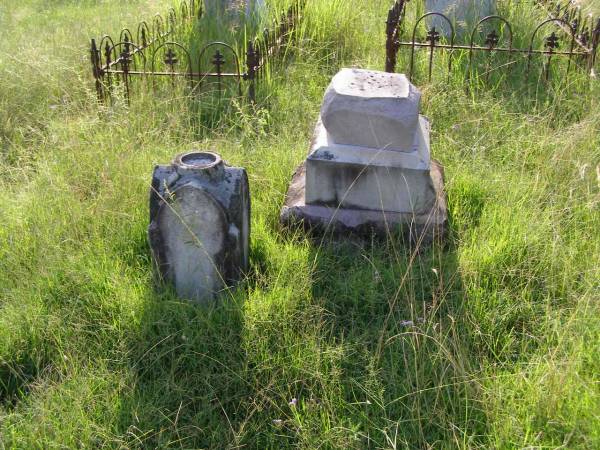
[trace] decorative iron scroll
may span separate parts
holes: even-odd
[[[201,0],[183,0],[178,9],[170,8],[165,21],[162,16],[157,14],[150,23],[143,21],[138,24],[135,35],[128,27],[121,31],[117,43],[108,35],[103,36],[98,46],[95,39],[91,40],[91,54],[92,72],[98,97],[102,102],[111,96],[115,82],[122,83],[128,103],[130,98],[130,77],[145,77],[149,78],[166,77],[174,81],[182,78],[188,80],[192,91],[210,80],[214,81],[220,92],[224,88],[226,79],[232,79],[237,83],[239,96],[242,94],[241,82],[248,82],[248,97],[253,103],[256,99],[256,84],[268,58],[273,57],[290,40],[300,18],[306,0],[299,0],[279,17],[270,29],[265,29],[257,39],[248,42],[245,54],[242,59],[232,46],[224,42],[217,41],[208,43],[193,56],[188,48],[172,39],[179,25],[193,21],[202,16]]]
[[[584,69],[589,75],[594,73],[597,52],[600,41],[600,19],[582,18],[580,10],[574,7],[570,1],[562,3],[558,0],[538,0],[538,4],[548,12],[549,17],[536,26],[528,39],[529,45],[525,48],[518,48],[513,45],[515,41],[512,26],[508,20],[498,15],[487,16],[480,20],[467,36],[470,38],[467,44],[457,44],[452,21],[446,16],[440,13],[428,13],[418,17],[410,27],[406,23],[406,9],[408,0],[396,0],[389,11],[386,26],[386,56],[385,71],[395,72],[399,50],[407,46],[410,50],[410,61],[407,74],[411,80],[415,70],[415,52],[420,48],[428,52],[428,79],[431,80],[434,57],[437,51],[448,51],[448,76],[452,67],[454,53],[459,51],[468,52],[467,81],[471,78],[474,67],[474,54],[483,52],[488,55],[484,72],[486,81],[491,70],[490,60],[493,56],[503,54],[511,60],[501,67],[509,67],[521,58],[526,60],[526,79],[531,71],[533,57],[541,55],[545,58],[543,69],[543,78],[547,81],[550,76],[552,62],[558,59],[566,60],[566,77],[573,66]],[[428,27],[424,36],[419,36],[424,23],[429,16],[437,16],[449,25],[450,36],[442,40],[439,32],[434,26]],[[409,40],[403,39],[403,28],[408,28]],[[542,35],[542,45],[538,44]]]
[[[594,66],[595,50],[599,45],[600,18],[594,18],[592,14],[583,15],[581,7],[578,3],[572,0],[536,0],[536,3],[547,12],[549,18],[556,19],[560,19],[568,23],[574,31],[576,44],[581,48],[592,53],[592,59],[590,62],[590,69]],[[564,29],[568,33],[568,28]]]

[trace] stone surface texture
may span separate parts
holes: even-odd
[[[229,15],[233,17],[243,12],[248,16],[259,13],[266,8],[265,0],[205,0],[205,8],[206,14],[210,17],[225,17]]]
[[[399,230],[407,239],[414,243],[427,244],[445,239],[447,231],[447,202],[444,190],[444,175],[442,166],[433,160],[431,166],[430,175],[435,194],[435,200],[430,210],[419,213],[403,213],[380,210],[370,210],[347,208],[340,208],[323,205],[308,204],[305,199],[306,170],[303,163],[294,174],[279,218],[284,225],[293,226],[300,224],[306,229],[325,233],[330,233],[345,236],[351,234],[365,235],[373,232],[385,236]]]
[[[419,116],[419,121],[415,133],[412,151],[395,151],[352,145],[345,145],[335,143],[319,118],[317,122],[311,142],[309,151],[309,155],[321,155],[325,158],[333,161],[340,160],[351,162],[400,167],[410,169],[429,170],[430,152],[430,143],[429,139],[430,127],[428,119],[423,116]]]
[[[442,166],[430,158],[430,122],[419,114],[419,91],[402,75],[355,69],[342,69],[333,79],[327,90],[306,161],[300,166],[294,175],[280,216],[283,224],[302,223],[306,226],[324,231],[342,232],[355,231],[359,233],[371,230],[383,234],[399,227],[409,232],[412,237],[424,237],[426,242],[431,242],[435,236],[443,237],[447,223],[447,215]]]
[[[453,26],[457,37],[467,37],[479,20],[489,15],[495,14],[496,8],[496,0],[426,0],[425,4],[427,13],[432,12],[444,14],[449,19]],[[451,27],[445,19],[437,15],[426,17],[427,24],[430,28],[435,26],[437,31],[447,38],[451,38]]]
[[[430,210],[435,197],[429,174],[430,161],[429,156],[429,124],[425,118],[421,117],[415,135],[415,149],[411,152],[388,151],[362,147],[331,144],[327,140],[327,134],[322,124],[318,121],[313,142],[313,147],[306,161],[306,190],[305,199],[308,204],[317,204],[337,207],[400,212],[420,212]]]
[[[418,123],[419,107],[421,94],[417,88],[409,82],[405,75],[358,69],[342,69],[333,78],[325,94],[321,110],[322,122],[335,143],[389,150],[412,151],[416,127]]]
[[[173,283],[178,295],[183,298],[199,302],[211,299],[220,291],[236,282],[247,268],[250,227],[249,223],[250,205],[247,175],[243,168],[231,167],[224,163],[218,155],[208,152],[191,152],[177,156],[171,165],[155,167],[150,194],[150,223],[148,232],[151,249],[156,268],[161,280]]]

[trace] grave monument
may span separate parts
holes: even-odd
[[[201,302],[213,298],[216,293],[238,281],[248,267],[248,257],[250,226],[250,204],[248,182],[245,169],[228,166],[216,153],[195,151],[178,155],[171,165],[158,165],[154,170],[150,195],[150,221],[148,235],[156,270],[161,280],[173,283],[179,297]]]
[[[385,233],[399,227],[415,238],[430,240],[444,233],[447,220],[446,201],[443,189],[443,170],[440,164],[430,159],[430,122],[419,113],[421,92],[410,83],[405,75],[366,70],[346,68],[335,75],[326,91],[310,147],[309,155],[293,176],[280,217],[283,224],[302,223],[309,228],[342,232],[353,231],[373,231]]]
[[[265,0],[205,0],[205,12],[207,13],[208,17],[215,18],[215,17],[229,21],[239,18],[242,13],[248,18],[263,11],[266,7]]]
[[[449,19],[453,26],[456,36],[467,36],[480,19],[495,13],[496,5],[495,0],[426,0],[425,5],[427,13],[435,12],[443,14]],[[434,27],[442,35],[448,39],[451,39],[451,28],[446,20],[437,15],[432,15],[425,19],[429,28]]]

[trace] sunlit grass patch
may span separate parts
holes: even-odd
[[[429,448],[598,447],[598,317],[600,241],[599,127],[596,82],[575,85],[577,96],[553,84],[549,92],[496,89],[466,92],[462,75],[454,71],[449,84],[443,66],[436,68],[432,84],[421,80],[422,110],[432,121],[432,153],[445,167],[450,214],[450,239],[445,245],[414,252],[398,239],[334,242],[279,227],[278,216],[292,171],[305,157],[324,90],[333,74],[342,66],[384,67],[384,22],[389,1],[311,1],[283,62],[274,65],[254,107],[239,99],[199,97],[194,105],[183,88],[139,92],[129,106],[117,92],[114,104],[97,104],[88,59],[88,39],[163,9],[169,2],[27,2],[2,3],[0,53],[0,310],[0,430],[5,447],[29,447],[338,448]],[[251,270],[239,288],[209,308],[178,301],[170,289],[155,289],[146,235],[148,190],[152,169],[191,147],[217,151],[230,163],[248,168],[252,198]],[[523,6],[522,24],[533,21]]]

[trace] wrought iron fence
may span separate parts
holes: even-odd
[[[209,42],[193,54],[188,46],[175,40],[178,29],[188,23],[192,23],[203,16],[204,12],[201,6],[201,0],[181,0],[178,14],[175,8],[170,8],[166,20],[158,13],[149,24],[144,20],[137,25],[135,36],[128,27],[122,30],[117,41],[106,35],[101,38],[98,45],[92,38],[90,49],[92,69],[97,94],[100,101],[111,100],[115,85],[120,84],[128,103],[131,96],[131,81],[134,77],[149,80],[148,85],[154,86],[156,78],[169,78],[173,87],[177,79],[186,80],[192,93],[211,81],[215,81],[219,93],[223,90],[226,80],[233,80],[237,85],[237,94],[242,97],[242,83],[247,82],[247,96],[253,103],[256,99],[256,84],[259,79],[269,57],[274,56],[289,40],[300,16],[304,1],[300,0],[282,14],[273,26],[264,30],[259,37],[248,42],[244,53],[241,57],[233,46],[225,42],[217,41]]]
[[[416,18],[412,24],[407,23],[407,7],[410,0],[396,0],[388,13],[386,25],[386,54],[385,71],[395,73],[400,49],[404,47],[409,49],[407,73],[410,79],[414,77],[417,52],[422,49],[426,51],[427,78],[431,81],[435,52],[442,51],[447,53],[447,70],[450,77],[453,63],[460,56],[466,56],[465,77],[467,81],[475,77],[486,80],[491,72],[503,68],[509,68],[518,63],[524,63],[525,79],[529,78],[534,58],[541,56],[544,60],[542,66],[544,80],[548,81],[553,63],[559,59],[566,63],[565,78],[574,65],[590,75],[594,74],[597,50],[600,40],[600,19],[595,20],[589,17],[583,21],[579,13],[564,4],[548,10],[548,6],[558,0],[539,0],[550,16],[540,22],[527,37],[519,36],[519,41],[528,42],[528,45],[514,45],[517,41],[513,26],[507,19],[499,15],[490,15],[479,20],[469,33],[466,33],[467,42],[457,43],[457,35],[453,23],[446,15],[435,12],[426,13]],[[450,36],[444,37],[436,27],[430,24],[433,18],[446,24]],[[499,54],[507,56],[500,66],[491,67],[491,59]],[[483,71],[479,65],[482,61],[475,56],[484,52],[488,57],[483,58]]]
[[[591,14],[584,14],[582,10],[581,5],[573,0],[536,0],[537,5],[544,8],[550,18],[555,19],[560,19],[568,23],[574,32],[576,44],[583,50],[589,52],[591,60],[589,62],[590,67],[593,68],[595,64],[596,52],[599,44],[600,32],[600,17],[595,17]],[[570,33],[569,27],[565,27],[561,24],[564,32]]]

